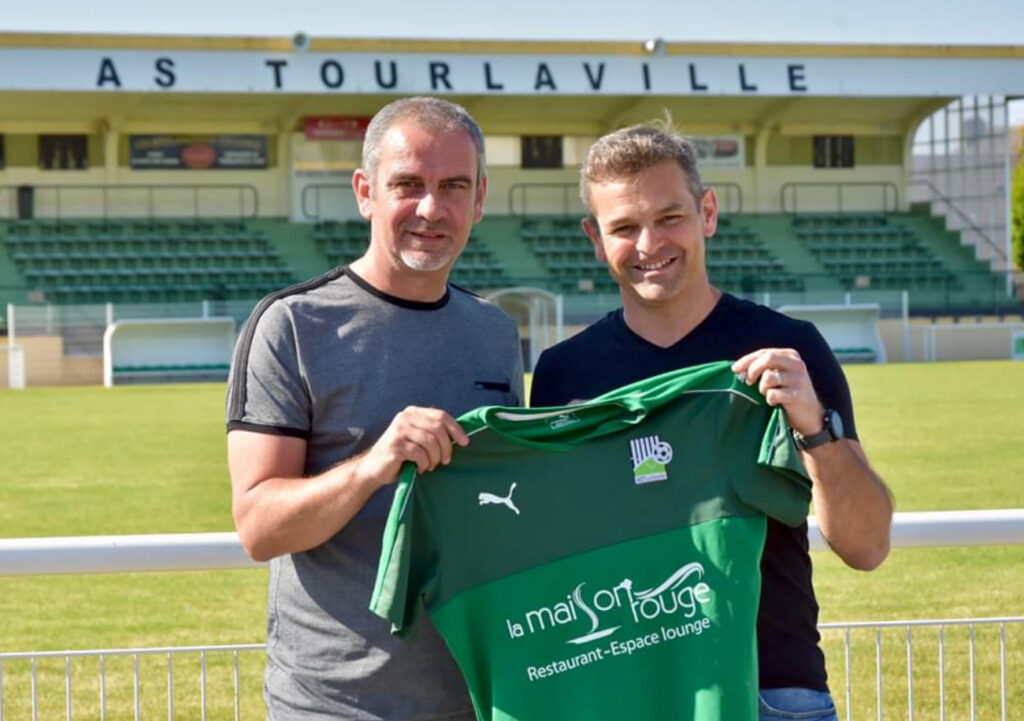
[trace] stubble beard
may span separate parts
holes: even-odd
[[[434,272],[442,269],[454,258],[450,252],[438,252],[436,253],[425,251],[402,249],[399,254],[402,261],[405,266],[413,270],[425,272]]]

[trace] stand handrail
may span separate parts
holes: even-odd
[[[962,220],[966,223],[967,227],[979,235],[979,236],[1004,262],[1007,257],[1004,249],[999,247],[995,242],[991,240],[985,232],[947,196],[941,191],[930,181],[924,178],[915,178],[908,181],[908,186],[913,185],[925,185],[930,189],[935,197],[942,202]]]

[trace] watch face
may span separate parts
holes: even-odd
[[[826,425],[833,437],[837,439],[844,438],[844,428],[841,416],[834,410],[830,409],[826,415]]]

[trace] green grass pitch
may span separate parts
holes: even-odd
[[[223,421],[224,385],[206,385],[0,390],[0,536],[11,537],[232,531]],[[976,362],[848,367],[861,440],[874,466],[891,486],[899,511],[1024,507],[1024,363]],[[266,570],[54,577],[0,578],[0,652],[18,651],[260,642],[264,636]],[[1024,615],[1024,546],[894,550],[883,568],[868,574],[851,571],[829,553],[813,554],[822,621],[886,620]],[[934,633],[917,641],[923,678],[914,695],[919,715],[935,709],[933,672],[936,653]],[[869,665],[854,669],[855,682],[873,691],[876,642],[873,634],[855,642],[856,657]],[[10,718],[21,718],[24,672],[10,663],[5,676]],[[1008,661],[1012,678],[1024,678],[1024,628],[1007,629]],[[261,718],[258,668],[244,672],[245,718]],[[843,660],[836,637],[826,637],[834,689],[842,705]],[[905,666],[904,631],[886,637],[886,666]],[[978,669],[978,692],[997,704],[998,668]],[[887,688],[894,718],[906,717],[906,688]],[[60,699],[52,701],[63,718],[63,664],[49,671]],[[947,672],[964,672],[967,650],[947,652]],[[874,717],[873,696],[857,700],[855,718]],[[1024,709],[1024,690],[1018,682],[1010,687],[1011,708]],[[145,696],[145,707],[158,714],[163,707],[156,691]],[[969,694],[947,680],[947,693]],[[980,718],[995,717],[999,710],[992,706]],[[196,700],[186,692],[182,707]]]

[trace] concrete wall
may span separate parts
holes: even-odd
[[[18,337],[16,342],[24,348],[27,386],[98,385],[102,383],[102,357],[79,356],[67,357],[63,355],[63,340],[58,336],[34,336],[30,337]],[[7,353],[3,351],[0,355],[0,387],[8,387]]]
[[[59,336],[19,337],[18,341],[24,348],[28,386],[100,385],[102,381],[102,357],[63,357],[63,343]],[[937,345],[938,359],[945,361],[970,360],[996,360],[1010,358],[1011,328],[972,328],[972,323],[961,323],[949,330],[940,331]],[[925,356],[924,340],[926,328],[933,324],[926,321],[910,323],[908,335],[901,319],[883,319],[880,323],[880,330],[889,362],[922,362]],[[8,387],[7,355],[4,351],[0,356],[0,387]],[[584,326],[566,326],[565,337],[570,337],[583,330]],[[1024,331],[1024,321],[1015,324],[1016,329]],[[908,337],[910,356],[907,355]]]
[[[276,168],[258,171],[139,171],[120,167],[113,170],[102,168],[75,171],[47,170],[19,167],[0,171],[0,186],[35,185],[35,217],[53,218],[57,213],[58,193],[38,186],[93,186],[93,189],[62,189],[59,196],[61,217],[102,217],[103,195],[95,186],[114,185],[178,185],[199,186],[224,185],[252,185],[257,191],[260,216],[278,216],[287,214],[289,184],[287,171]],[[107,213],[112,217],[145,217],[148,213],[149,193],[142,187],[135,189],[112,189],[107,192]],[[192,216],[196,198],[191,189],[159,189],[153,193],[154,217]],[[199,193],[199,215],[232,217],[239,214],[239,191],[206,189]],[[13,208],[13,191],[0,191],[0,208],[7,211]],[[252,202],[250,193],[245,196],[245,215],[251,214]]]
[[[916,361],[924,360],[930,351],[926,347],[931,326],[938,329],[935,335],[934,353],[937,360],[946,361],[1007,359],[1011,357],[1011,340],[1013,331],[1024,331],[1024,321],[998,324],[987,322],[983,318],[981,323],[966,321],[958,323],[945,323],[935,326],[927,322],[911,322],[910,327],[910,338],[911,360]]]
[[[1010,358],[1011,347],[1010,342],[1012,329],[1024,331],[1024,319],[1005,328],[974,328],[975,323],[943,324],[949,330],[940,330],[936,349],[938,360],[945,361],[968,360],[1004,360]],[[924,340],[927,328],[933,325],[930,320],[911,320],[907,331],[901,318],[889,318],[880,320],[879,329],[889,362],[922,362],[925,358]],[[565,337],[570,337],[583,330],[584,326],[565,326]]]

